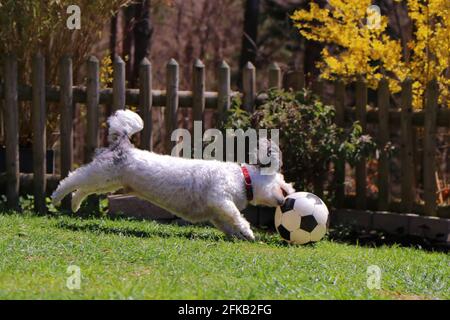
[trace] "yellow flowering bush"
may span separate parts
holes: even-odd
[[[393,38],[387,33],[388,18],[379,14],[371,4],[371,0],[329,0],[327,6],[323,8],[311,0],[309,10],[297,10],[291,17],[299,31],[306,39],[324,43],[325,47],[322,51],[322,60],[317,64],[321,71],[321,77],[328,80],[342,79],[348,82],[354,81],[359,76],[365,76],[369,87],[376,88],[380,79],[384,77],[388,79],[391,92],[396,93],[400,91],[401,82],[408,77],[413,81],[413,104],[415,108],[423,108],[423,97],[427,82],[434,78],[438,80],[440,92],[440,103],[450,105],[450,0],[407,0],[408,15],[414,26],[413,38],[407,45],[410,52],[409,57],[405,57],[401,42]]]

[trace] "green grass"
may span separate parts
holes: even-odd
[[[324,240],[314,245],[304,246],[287,246],[274,234],[258,233],[259,242],[227,241],[218,230],[209,227],[165,225],[150,222],[89,218],[83,219],[64,216],[37,216],[28,214],[0,214],[0,299],[214,299],[394,299],[398,298],[449,299],[450,259],[445,253],[428,252],[417,249],[388,246],[373,248],[350,245]],[[68,265],[79,265],[82,275],[80,290],[69,290],[66,286]],[[382,269],[381,290],[367,288],[367,267],[371,265],[377,265]]]

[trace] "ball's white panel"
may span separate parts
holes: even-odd
[[[296,199],[295,203],[294,208],[295,211],[302,216],[310,215],[313,214],[314,210],[314,201],[311,200],[305,197],[301,197],[297,199]]]
[[[281,223],[287,230],[292,231],[297,230],[300,226],[300,220],[301,218],[297,211],[294,210],[283,213],[281,217]]]
[[[314,209],[314,213],[313,214],[319,224],[326,225],[327,220],[329,215],[329,213],[328,209],[325,204],[321,205],[316,205]]]
[[[306,192],[296,192],[291,194],[287,197],[295,199],[299,198],[306,197],[308,193]]]
[[[310,233],[300,229],[298,229],[292,232],[291,233],[290,238],[292,243],[299,244],[305,244],[311,241],[311,238]]]
[[[277,207],[275,213],[275,219],[274,217],[275,226],[278,227],[281,223],[281,219],[282,213],[280,207]]]
[[[318,241],[322,239],[326,233],[326,226],[323,224],[318,224],[315,229],[311,232],[310,237],[311,237],[311,241]]]

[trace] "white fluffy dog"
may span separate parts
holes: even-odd
[[[98,150],[92,162],[72,172],[62,181],[52,195],[53,204],[59,204],[66,195],[73,192],[72,203],[72,211],[77,212],[82,202],[88,195],[112,192],[123,188],[126,192],[153,203],[180,217],[191,222],[208,221],[228,235],[243,239],[254,240],[254,235],[247,220],[239,212],[249,204],[275,207],[283,203],[286,194],[295,192],[291,184],[286,183],[281,174],[263,175],[259,166],[212,160],[187,159],[158,154],[135,148],[130,141],[131,136],[143,129],[143,121],[137,114],[129,110],[120,110],[108,119],[110,147]],[[277,146],[273,144],[270,156],[281,164],[281,155]]]

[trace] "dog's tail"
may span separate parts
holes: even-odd
[[[113,115],[108,118],[109,129],[108,134],[108,138],[109,142],[116,141],[118,137],[125,136],[125,135],[129,138],[134,134],[142,130],[143,128],[143,121],[141,117],[136,113],[130,110],[117,110]]]

